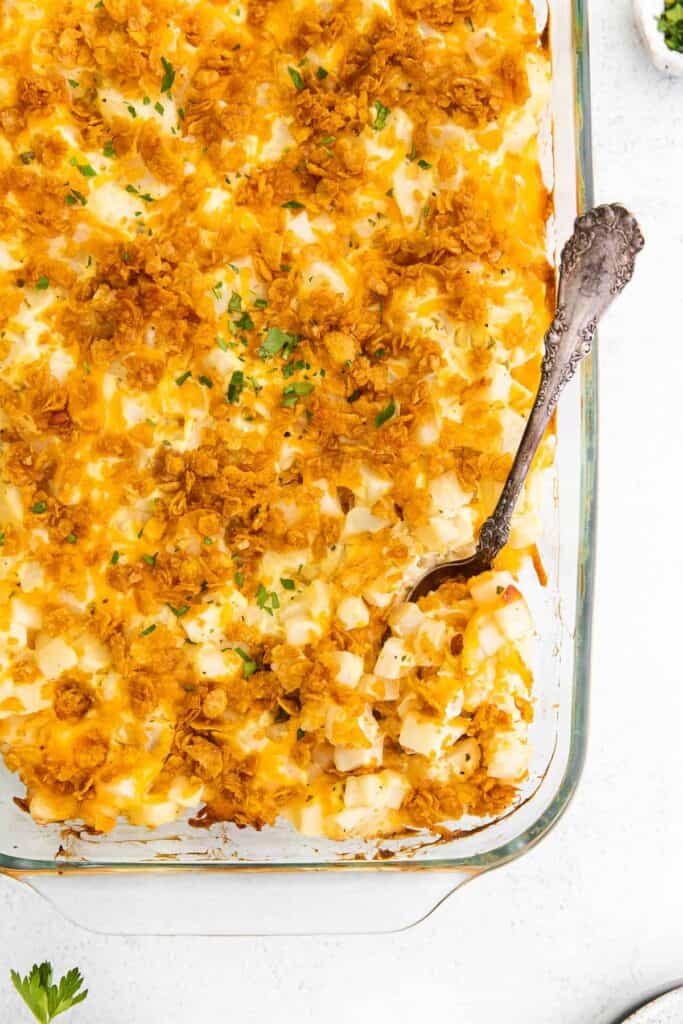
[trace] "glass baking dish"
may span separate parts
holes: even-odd
[[[594,556],[596,456],[596,368],[593,356],[582,363],[579,381],[569,388],[559,408],[557,458],[546,506],[546,533],[540,549],[549,579],[546,589],[528,589],[540,639],[536,671],[536,718],[531,735],[535,757],[516,806],[494,821],[462,820],[453,838],[423,834],[395,840],[337,842],[305,838],[284,824],[258,832],[223,823],[205,831],[180,822],[151,831],[122,824],[105,836],[56,825],[39,827],[12,800],[21,792],[17,779],[0,767],[0,871],[26,881],[74,919],[92,928],[117,933],[249,934],[388,931],[414,923],[467,879],[521,855],[547,833],[565,810],[576,787],[584,760],[589,679]],[[584,0],[551,0],[549,30],[553,63],[552,134],[548,130],[547,169],[554,182],[555,214],[552,236],[560,243],[570,234],[574,217],[592,203],[588,36]],[[548,20],[545,2],[540,1],[542,24]]]

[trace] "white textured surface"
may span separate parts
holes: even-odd
[[[678,648],[683,570],[680,518],[683,384],[683,82],[660,76],[649,63],[633,26],[630,0],[592,0],[592,33],[597,199],[622,201],[638,213],[647,241],[634,285],[614,308],[601,335],[601,518],[591,740],[588,762],[578,797],[554,833],[536,850],[513,865],[467,885],[419,928],[390,937],[245,940],[121,939],[93,936],[65,923],[37,897],[8,879],[0,879],[0,1021],[26,1021],[6,980],[10,965],[26,969],[34,959],[50,957],[60,969],[79,963],[91,988],[89,999],[68,1018],[76,1024],[209,1024],[214,1021],[346,1024],[349,1019],[385,1024],[447,1015],[450,1024],[607,1024],[651,991],[681,979],[683,923],[681,780],[683,776],[683,686]]]

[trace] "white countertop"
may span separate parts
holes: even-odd
[[[629,0],[593,0],[591,17],[595,164],[598,201],[622,201],[638,214],[647,242],[634,284],[614,308],[601,334],[601,446],[599,566],[589,757],[578,795],[556,830],[528,856],[461,889],[422,925],[400,934],[382,937],[261,939],[111,938],[93,935],[64,922],[45,902],[18,884],[0,876],[0,1021],[27,1021],[7,978],[11,966],[26,971],[34,960],[51,959],[60,970],[78,963],[91,990],[87,1001],[64,1020],[102,1024],[204,1024],[215,1021],[347,1024],[348,1019],[379,1024],[445,1015],[450,1024],[608,1024],[643,995],[683,978],[683,815],[681,799],[683,772],[683,681],[677,644],[683,633],[683,566],[680,494],[683,413],[683,80],[667,80],[649,66],[633,26]]]

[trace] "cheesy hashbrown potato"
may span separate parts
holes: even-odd
[[[545,246],[551,200],[540,171],[538,134],[549,96],[549,59],[527,0],[5,0],[0,49],[0,751],[26,787],[26,807],[38,823],[75,819],[108,832],[120,817],[151,827],[185,816],[260,828],[283,816],[308,835],[377,837],[503,811],[528,771],[533,625],[515,576],[538,538],[543,470],[552,462],[553,436],[544,440],[497,569],[465,584],[449,583],[414,605],[395,601],[432,557],[468,553],[502,486],[534,396],[555,285]]]

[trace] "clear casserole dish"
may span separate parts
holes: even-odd
[[[578,782],[585,751],[589,677],[594,548],[596,455],[596,369],[593,357],[583,361],[579,382],[570,388],[559,411],[557,456],[545,510],[545,534],[540,548],[549,583],[531,604],[540,640],[536,666],[536,712],[530,736],[534,752],[530,771],[514,806],[496,820],[464,819],[447,839],[426,833],[390,840],[336,842],[306,838],[285,825],[255,831],[221,823],[203,831],[181,821],[152,831],[121,824],[110,834],[96,835],[57,825],[38,826],[14,802],[18,780],[0,767],[0,871],[28,882],[78,922],[107,932],[237,934],[388,931],[414,923],[467,879],[521,855],[547,833],[565,810]],[[551,0],[549,31],[553,67],[552,142],[546,141],[548,171],[554,183],[555,209],[552,246],[559,246],[569,234],[575,216],[592,203],[587,23],[583,0]]]

